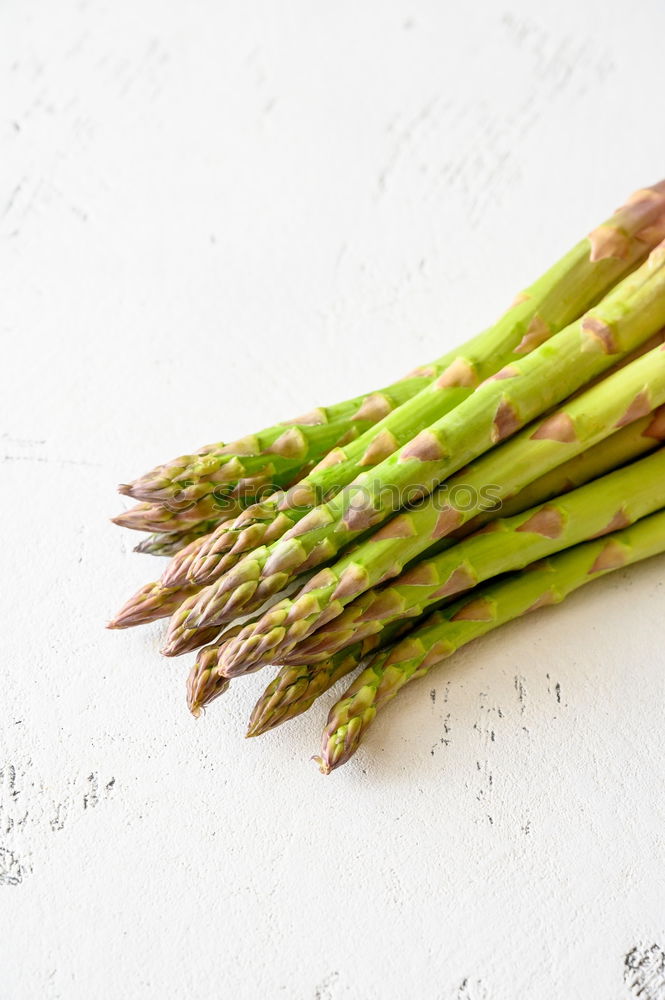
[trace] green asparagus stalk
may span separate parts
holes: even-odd
[[[110,520],[119,526],[144,531],[169,533],[185,531],[196,531],[213,521],[213,527],[219,526],[220,522],[230,519],[235,520],[247,507],[255,504],[259,496],[268,495],[275,491],[275,487],[264,483],[251,484],[249,480],[244,480],[241,489],[230,492],[219,489],[195,501],[172,500],[164,504],[141,502]]]
[[[173,615],[173,621],[180,623],[179,634],[178,654],[190,651],[201,645],[202,632],[206,632],[207,636],[206,642],[212,642],[220,632],[220,626],[209,627],[203,630],[189,629],[184,624],[188,612],[181,609],[186,599],[201,590],[195,585],[188,585],[172,587],[166,585],[161,581],[154,581],[144,585],[128,599],[115,616],[106,626],[110,629],[122,629],[147,624]]]
[[[185,597],[196,588],[169,588],[162,586],[160,582],[153,582],[145,585],[123,606],[113,620],[106,625],[110,629],[122,629],[144,624],[172,615],[176,615]],[[184,653],[196,649],[201,643],[201,630],[182,630],[180,644],[180,652]],[[217,625],[203,630],[206,643],[211,643],[219,637],[220,629]],[[226,638],[235,633],[230,631],[226,634]]]
[[[353,683],[346,693],[331,709],[323,736],[321,756],[317,760],[322,773],[328,773],[350,759],[380,709],[410,681],[422,676],[467,643],[524,614],[549,605],[558,604],[574,591],[601,576],[665,551],[665,511],[660,511],[627,528],[601,539],[579,545],[510,577],[502,579],[434,614],[421,626],[391,648],[379,653]]]
[[[341,678],[358,667],[367,654],[369,645],[382,647],[394,640],[394,634],[401,627],[410,628],[410,621],[399,621],[385,627],[360,642],[356,641],[321,661],[295,666],[284,665],[262,694],[253,709],[247,736],[259,735],[308,710],[315,700]],[[621,429],[588,451],[539,478],[502,506],[501,515],[508,517],[582,486],[635,459],[660,445],[658,438],[644,433],[654,422],[653,414]],[[488,521],[486,515],[467,523],[463,529],[477,528]],[[665,439],[665,406],[660,415],[662,422],[661,438]],[[209,691],[214,691],[214,679],[209,682]],[[224,686],[224,679],[219,675],[219,684]],[[455,542],[452,536],[443,541]]]
[[[346,417],[330,420],[326,408],[319,408],[292,421],[281,423],[266,430],[228,444],[219,443],[205,446],[193,454],[182,456],[153,470],[130,484],[120,484],[119,492],[137,499],[162,504],[195,502],[213,492],[222,491],[229,496],[242,492],[248,485],[253,489],[273,482],[283,486],[308,463],[317,461],[330,450],[363,433],[396,407],[401,406],[430,382],[430,375],[420,374],[404,379],[385,389],[340,404],[346,408]],[[437,362],[422,369],[427,372],[436,369]]]
[[[214,687],[208,687],[215,664],[208,661],[201,651],[194,668],[190,672],[187,682],[187,702],[191,712],[197,719],[201,714],[204,708],[228,689],[230,681],[223,681],[215,676]],[[224,641],[237,634],[241,627],[235,626],[226,631],[223,635]]]
[[[344,447],[335,448],[294,491],[280,492],[243,512],[231,529],[225,525],[199,546],[198,556],[187,566],[189,582],[210,583],[232,568],[244,554],[255,549],[253,559],[263,566],[272,556],[274,549],[257,547],[270,545],[292,528],[320,503],[335,496],[369,467],[376,466],[409,442],[419,430],[448,413],[469,396],[480,382],[526,354],[577,318],[611,288],[644,253],[642,241],[653,247],[661,230],[665,203],[665,183],[631,198],[627,206],[580,243],[524,293],[494,326],[437,363],[435,380],[408,403],[390,413],[363,436]],[[169,572],[171,583],[184,582],[173,567]]]
[[[296,576],[334,557],[344,546],[387,519],[395,509],[426,495],[439,483],[594,378],[641,344],[665,323],[665,240],[639,269],[625,279],[591,311],[518,362],[514,362],[485,382],[465,401],[416,436],[410,443],[369,472],[357,477],[353,485],[326,504],[318,506],[267,551],[256,550],[229,573],[189,600],[188,628],[222,624],[241,612],[248,613],[284,587]],[[349,574],[339,592],[356,594],[365,589],[361,580],[356,580]]]
[[[279,662],[304,638],[340,614],[348,603],[367,589],[400,574],[405,564],[482,512],[489,483],[496,501],[511,497],[534,480],[609,436],[613,431],[632,422],[665,403],[665,351],[661,346],[565,404],[564,408],[536,423],[459,474],[417,509],[402,512],[348,554],[315,575],[295,597],[281,601],[254,622],[246,625],[237,637],[219,649],[219,670],[228,677],[253,670],[268,662]],[[656,418],[646,435],[662,435],[662,422]],[[167,640],[169,645],[177,645],[177,632]],[[468,498],[461,509],[460,490]]]
[[[268,685],[252,711],[246,735],[250,737],[260,735],[307,711],[315,701],[339,680],[357,668],[374,650],[390,643],[400,634],[411,629],[413,622],[393,622],[381,632],[344,648],[323,661],[303,666],[282,666],[277,675]],[[229,680],[216,672],[216,656],[209,651],[204,660],[208,663],[208,674],[205,685],[198,690],[188,684],[188,694],[193,699],[187,703],[193,714],[197,717],[203,708],[227,689]],[[200,669],[195,663],[190,676],[194,676]]]
[[[227,519],[235,520],[242,512],[282,487],[289,488],[312,470],[313,462],[301,463],[295,475],[277,476],[275,482],[267,482],[259,478],[254,479],[246,478],[227,487],[218,486],[212,491],[198,499],[189,499],[183,492],[162,503],[141,502],[110,520],[120,526],[172,535],[191,532],[192,538],[212,531]]]
[[[230,683],[229,679],[219,677],[216,672],[216,658],[214,645],[201,650],[188,676],[187,683],[187,703],[190,711],[195,718],[199,718],[205,707],[226,691]]]
[[[626,526],[665,506],[665,449],[660,448],[656,453],[560,497],[509,518],[499,518],[443,553],[417,561],[411,568],[388,584],[366,591],[347,606],[343,613],[299,643],[283,660],[288,665],[304,665],[325,659],[349,645],[377,633],[394,621],[422,616],[434,604],[470,590],[494,576],[523,568],[530,563],[587,540]]]
[[[185,598],[196,591],[195,586],[190,586],[171,588],[165,587],[157,581],[146,584],[126,602],[114,618],[106,625],[110,629],[121,629],[148,623],[154,620],[174,614],[182,604]]]
[[[170,508],[164,505],[141,502],[111,519],[113,524],[135,530],[162,533],[168,533],[195,530],[204,522],[212,520],[218,521],[237,517],[243,509],[242,500],[228,498],[211,494],[192,504]],[[254,497],[253,493],[248,502],[253,502]]]

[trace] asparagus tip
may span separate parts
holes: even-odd
[[[268,718],[261,716],[255,719],[250,719],[245,736],[246,738],[250,738],[262,735],[269,732],[282,722],[285,719],[268,716]]]
[[[144,623],[145,619],[134,602],[130,599],[111,620],[107,623],[106,628],[113,630],[125,629],[140,624]]]
[[[162,574],[161,581],[164,587],[169,587],[182,586],[187,584],[186,574],[181,563],[175,563],[172,561],[166,568]]]
[[[187,706],[195,718],[199,717],[203,709],[228,689],[230,683],[228,679],[219,676],[215,669],[217,649],[209,646],[200,651],[199,655],[191,669],[187,682]]]
[[[319,755],[314,755],[310,758],[318,766],[320,773],[326,775],[330,774],[333,769],[329,762]]]
[[[129,628],[135,625],[142,624],[144,623],[142,618],[133,614],[123,613],[124,609],[121,610],[105,627],[111,630],[117,630]]]
[[[128,528],[136,530],[149,530],[145,523],[143,510],[139,513],[136,507],[110,518],[111,523],[123,528]]]
[[[265,734],[273,729],[285,720],[284,716],[276,713],[275,711],[266,711],[266,705],[261,712],[253,711],[247,726],[246,738],[256,737]]]
[[[120,483],[117,488],[118,493],[125,496],[132,496],[132,490],[133,488],[131,484]]]
[[[275,727],[281,721],[270,715],[266,716],[264,711],[255,717],[254,712],[248,723],[245,738],[251,738],[265,734]]]

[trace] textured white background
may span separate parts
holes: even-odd
[[[266,676],[239,683],[197,724],[184,710],[183,687],[188,662],[159,659],[160,627],[108,634],[103,621],[158,565],[130,551],[136,538],[105,520],[122,506],[113,486],[165,458],[388,381],[490,323],[516,292],[635,188],[665,174],[663,121],[665,8],[660,0],[598,0],[442,2],[77,0],[4,0],[0,6],[0,184],[1,244],[2,704],[0,772],[0,992],[1,1000],[127,998],[277,1000],[661,1000],[665,993],[663,560],[616,575],[560,608],[513,625],[471,647],[388,709],[353,762],[326,780],[307,758],[317,749],[324,707],[260,740],[242,741],[247,714]]]

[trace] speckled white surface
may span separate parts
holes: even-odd
[[[439,2],[83,0],[5,0],[0,9],[1,253],[2,701],[0,780],[0,996],[5,1000],[121,998],[279,1000],[661,1000],[665,995],[663,560],[606,579],[565,606],[508,627],[478,643],[390,707],[352,763],[326,780],[308,759],[317,749],[324,708],[256,742],[242,740],[247,714],[266,677],[239,682],[198,724],[184,710],[185,663],[158,658],[159,626],[122,634],[103,631],[104,621],[129,593],[156,572],[151,558],[130,553],[134,539],[105,520],[121,506],[114,483],[207,440],[232,436],[385,381],[488,324],[522,286],[636,187],[664,175],[663,108],[665,8],[659,0],[600,0]]]

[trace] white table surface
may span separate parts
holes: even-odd
[[[663,120],[665,8],[660,1],[599,0],[440,2],[85,0],[5,0],[0,9],[1,248],[2,702],[0,777],[0,995],[3,1000],[124,998],[287,1000],[661,1000],[665,995],[663,559],[616,574],[558,608],[515,624],[471,646],[388,709],[350,765],[324,779],[308,758],[318,747],[325,706],[259,740],[243,741],[246,718],[266,674],[238,683],[197,723],[184,708],[184,680],[190,660],[164,661],[158,654],[162,626],[106,633],[103,622],[160,564],[130,551],[137,538],[106,520],[125,505],[114,485],[168,457],[383,383],[487,325],[522,287],[633,190],[665,174]]]

